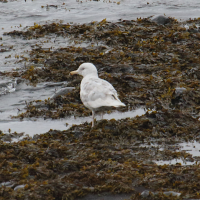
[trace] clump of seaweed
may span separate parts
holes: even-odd
[[[86,195],[90,193],[94,194],[106,192],[113,193],[128,193],[132,194],[134,198],[143,198],[137,191],[138,187],[147,188],[156,194],[144,197],[144,199],[159,199],[162,195],[165,200],[170,198],[179,199],[178,197],[167,196],[162,193],[172,191],[180,193],[182,197],[198,197],[198,172],[199,165],[183,166],[179,164],[175,165],[166,165],[160,166],[155,164],[155,160],[163,159],[166,160],[175,158],[192,159],[190,154],[183,152],[177,152],[173,150],[173,145],[181,140],[189,140],[194,137],[198,140],[199,134],[200,122],[188,115],[177,112],[173,112],[163,111],[147,113],[140,117],[118,120],[102,120],[97,122],[94,129],[87,123],[78,126],[74,126],[68,130],[64,131],[53,130],[41,135],[37,135],[32,138],[27,137],[16,143],[6,143],[1,140],[0,144],[1,182],[12,186],[1,186],[0,191],[3,198],[9,197],[13,197],[21,199],[28,198],[39,198],[75,199]],[[165,151],[158,149],[155,145],[147,146],[142,145],[146,143],[158,144],[163,142],[167,145]],[[15,189],[18,185],[22,189]],[[4,137],[2,132],[0,138]],[[174,117],[177,121],[173,121]]]
[[[24,37],[24,39],[30,39],[36,37],[44,37],[49,34],[55,34],[60,37],[67,37],[76,44],[80,44],[80,47],[70,46],[54,50],[50,48],[46,49],[38,46],[29,53],[29,58],[22,57],[18,62],[29,62],[30,66],[26,70],[9,73],[10,76],[20,76],[27,80],[34,85],[43,81],[52,81],[56,82],[63,81],[68,81],[68,86],[79,86],[81,78],[70,77],[69,72],[76,69],[82,62],[92,62],[97,66],[100,77],[109,81],[118,91],[123,102],[133,109],[138,106],[146,106],[147,109],[178,108],[187,112],[192,112],[198,115],[199,105],[197,96],[199,95],[199,75],[198,71],[200,62],[199,57],[199,42],[198,31],[191,31],[196,27],[194,23],[199,24],[199,19],[186,22],[193,25],[187,29],[179,22],[175,19],[170,19],[170,22],[164,26],[156,24],[148,19],[129,20],[125,20],[113,23],[109,22],[105,19],[100,22],[93,22],[86,24],[73,25],[68,24],[56,23],[41,25],[36,24],[25,31],[5,33],[14,36]],[[184,88],[187,90],[183,94],[175,95],[177,88]],[[88,47],[81,47],[82,42],[88,43]]]
[[[40,117],[57,119],[72,116],[87,116],[91,113],[82,105],[79,94],[80,77],[69,77],[69,72],[76,69],[82,62],[92,62],[97,66],[100,77],[109,81],[118,90],[121,100],[128,106],[122,112],[142,106],[148,111],[143,116],[118,120],[99,120],[93,128],[87,123],[72,127],[65,131],[53,130],[41,135],[36,135],[32,138],[27,136],[18,142],[11,144],[12,138],[20,137],[22,133],[10,133],[10,138],[0,131],[0,195],[2,199],[80,199],[86,195],[107,194],[118,194],[127,193],[131,199],[199,199],[199,156],[194,157],[189,153],[180,149],[179,142],[200,141],[199,132],[200,128],[199,115],[200,56],[199,31],[198,27],[200,19],[188,20],[189,28],[185,28],[183,23],[171,18],[165,26],[157,24],[147,19],[125,20],[117,22],[109,22],[105,19],[100,22],[93,22],[86,24],[68,24],[56,23],[41,25],[36,24],[24,31],[14,31],[6,34],[12,37],[21,37],[25,39],[40,38],[48,36],[69,38],[74,45],[56,49],[51,48],[47,49],[36,45],[29,53],[28,57],[16,58],[17,62],[26,62],[27,66],[25,69],[2,74],[2,76],[9,76],[20,77],[29,84],[37,85],[37,83],[49,81],[56,82],[67,81],[69,87],[75,87],[75,89],[62,96],[43,101],[37,100],[27,103],[24,113],[19,114],[19,119]],[[186,162],[190,161],[194,165],[182,165],[178,163],[171,165],[157,165],[156,162],[160,160],[168,161],[174,159],[181,159]],[[82,43],[89,45],[82,47]]]

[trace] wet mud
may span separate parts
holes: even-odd
[[[1,74],[1,76],[17,77],[22,81],[35,86],[39,83],[48,81],[55,82],[68,81],[67,87],[76,87],[61,96],[44,100],[37,100],[27,103],[25,110],[13,118],[19,119],[30,118],[58,119],[69,116],[82,117],[91,115],[90,111],[83,106],[79,94],[81,76],[70,77],[69,72],[76,69],[82,62],[91,62],[97,66],[100,77],[109,81],[118,90],[120,100],[128,106],[119,110],[123,112],[137,108],[142,106],[146,111],[145,115],[118,120],[98,120],[92,129],[90,123],[75,125],[66,131],[52,130],[42,135],[36,135],[32,138],[27,136],[21,141],[13,143],[9,142],[8,134],[0,133],[0,195],[0,199],[99,199],[108,197],[118,199],[199,199],[200,183],[199,156],[193,156],[180,148],[179,143],[200,140],[200,129],[199,115],[200,105],[199,92],[200,76],[199,72],[200,62],[200,34],[199,27],[200,19],[196,19],[185,22],[180,22],[170,17],[163,26],[146,18],[144,19],[118,21],[114,23],[104,20],[87,24],[69,24],[55,23],[43,25],[36,24],[23,31],[16,31],[5,33],[11,37],[19,37],[28,40],[50,36],[55,39],[59,37],[68,38],[72,45],[64,48],[44,48],[38,45],[33,46],[27,57],[22,55],[16,58],[16,62],[26,64],[26,68]],[[181,159],[194,165],[182,165],[178,163],[171,165],[157,165],[157,161],[165,161],[174,159]],[[20,133],[10,133],[10,137],[16,138],[20,136]]]

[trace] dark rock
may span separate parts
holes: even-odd
[[[161,16],[158,16],[152,19],[152,21],[158,24],[164,25],[170,22],[170,19],[164,16],[160,15]]]

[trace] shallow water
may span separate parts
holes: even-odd
[[[162,160],[154,162],[159,165],[174,165],[178,164],[185,165],[192,165],[196,163],[194,162],[186,161],[183,159],[171,159],[173,160],[166,161]]]
[[[22,121],[14,120],[7,121],[2,124],[1,125],[1,129],[4,133],[8,133],[10,128],[12,132],[16,132],[21,133],[19,132],[24,132],[24,134],[27,134],[32,137],[36,134],[40,134],[48,132],[50,129],[65,130],[69,128],[73,125],[78,125],[85,122],[90,122],[92,121],[92,117],[81,117],[73,118],[75,117],[71,117],[67,118],[58,120],[47,120],[39,119],[36,121],[30,120],[26,120]],[[140,108],[138,110],[121,113],[117,111],[110,114],[105,114],[103,118],[109,120],[113,118],[117,120],[117,119],[121,119],[123,118],[139,116],[144,114],[145,113],[144,109]],[[96,120],[100,120],[100,116],[97,116]]]
[[[168,16],[174,17],[180,20],[185,20],[191,18],[199,17],[199,13],[200,3],[198,0],[193,0],[189,1],[185,0],[170,1],[166,0],[150,0],[146,1],[118,0],[117,1],[111,0],[102,0],[98,1],[86,0],[79,1],[69,0],[63,3],[63,1],[59,0],[45,0],[41,1],[37,0],[31,1],[18,0],[16,1],[11,1],[7,3],[0,3],[1,8],[0,13],[1,20],[0,26],[1,32],[21,28],[32,25],[36,22],[37,23],[44,23],[47,21],[58,20],[62,20],[65,22],[72,22],[83,23],[93,21],[99,21],[105,18],[110,21],[110,20],[127,19],[135,19],[139,17],[148,17],[154,15],[162,15],[166,14]]]
[[[187,153],[191,154],[193,158],[194,157],[199,157],[200,153],[199,154],[200,150],[200,143],[199,143],[195,141],[194,142],[180,143],[178,144],[179,148],[178,152],[179,151],[185,151]],[[167,164],[173,165],[177,164],[186,165],[192,165],[196,163],[196,161],[190,161],[183,159],[171,159],[173,160],[168,160],[166,161],[162,160],[158,161],[154,161],[157,163],[155,164],[161,165],[165,165],[163,164],[169,165]]]

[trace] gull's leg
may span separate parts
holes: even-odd
[[[102,110],[101,115],[101,119],[103,119],[104,112]]]
[[[94,127],[94,123],[95,113],[92,109],[92,127]]]

